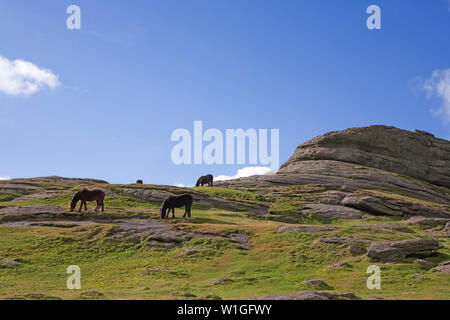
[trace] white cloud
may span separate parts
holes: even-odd
[[[429,79],[425,81],[423,87],[426,92],[428,97],[436,97],[442,100],[441,102],[442,104],[440,108],[436,110],[432,110],[433,113],[441,118],[446,123],[450,123],[450,69],[443,70],[438,70],[434,71]]]
[[[174,183],[174,186],[179,187],[184,187],[186,186],[182,183]]]
[[[223,181],[227,180],[234,179],[256,175],[262,175],[271,173],[275,173],[268,167],[264,167],[258,166],[260,167],[246,167],[238,170],[237,174],[233,176],[220,175],[214,178],[215,181]]]
[[[53,89],[59,86],[60,82],[57,75],[53,74],[51,70],[38,68],[35,64],[22,60],[16,60],[12,61],[4,57],[0,56],[0,91],[10,95],[21,95],[28,96],[36,93],[46,87]]]
[[[10,180],[10,177],[8,176],[0,176],[0,180]]]

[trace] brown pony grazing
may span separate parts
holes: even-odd
[[[207,184],[209,186],[213,186],[213,176],[211,174],[207,174],[209,175],[202,176],[197,180],[196,187],[203,186],[205,184]]]
[[[82,209],[84,203],[85,209],[86,212],[87,208],[86,202],[89,201],[95,201],[97,202],[97,206],[95,210],[96,211],[97,211],[101,205],[101,209],[103,213],[104,211],[104,202],[105,194],[102,190],[96,189],[98,190],[89,190],[84,188],[76,193],[71,201],[70,206],[70,210],[72,211],[74,210],[76,206],[78,201],[82,201],[80,207],[78,211],[80,212]]]
[[[193,199],[192,195],[188,194],[185,194],[177,196],[170,195],[165,199],[160,208],[160,215],[161,219],[169,218],[168,217],[171,210],[172,212],[172,218],[175,218],[175,208],[185,206],[185,212],[183,216],[183,219],[187,214],[189,218],[190,216],[191,218],[191,209],[193,201]]]

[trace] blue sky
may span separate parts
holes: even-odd
[[[54,175],[105,179],[113,183],[129,183],[141,178],[146,183],[192,185],[200,174],[231,175],[247,165],[173,165],[170,155],[175,142],[170,141],[171,132],[179,127],[193,131],[193,120],[202,120],[205,128],[216,128],[224,131],[228,128],[275,128],[280,130],[280,162],[287,161],[299,143],[329,131],[375,124],[392,125],[407,130],[422,129],[447,140],[450,136],[449,114],[432,112],[450,106],[448,71],[450,67],[450,5],[448,0],[386,1],[377,0],[315,1],[200,0],[188,1],[118,1],[84,0],[10,1],[0,0],[0,56],[11,61],[19,59],[29,62],[42,69],[48,69],[58,77],[59,85],[54,88],[43,87],[31,95],[8,93],[0,83],[0,177],[29,177]],[[82,30],[68,30],[66,8],[72,4],[80,6],[82,14]],[[381,7],[382,30],[368,30],[366,9],[371,3]]]

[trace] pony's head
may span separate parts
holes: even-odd
[[[159,211],[159,212],[161,219],[165,219],[166,214],[166,210],[162,205]]]
[[[78,201],[75,199],[75,197],[71,200],[70,205],[70,211],[73,211],[75,208]]]
[[[168,199],[171,197],[169,195],[169,197],[165,199],[161,205],[159,212],[161,219],[165,219],[167,210]]]

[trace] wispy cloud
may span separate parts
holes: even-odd
[[[240,178],[247,177],[255,175],[260,175],[267,174],[274,171],[268,167],[264,167],[258,166],[260,167],[246,167],[238,170],[237,174],[233,176],[220,175],[214,178],[215,181],[222,181]]]
[[[60,82],[57,75],[56,75],[50,70],[46,69],[42,69],[33,63],[22,60],[10,60],[0,55],[0,91],[6,94],[15,96],[20,95],[29,96],[34,94],[47,87],[53,89],[59,86]]]
[[[432,73],[431,77],[424,82],[423,87],[427,94],[427,97],[430,98],[434,97],[440,99],[441,106],[437,109],[432,110],[433,114],[441,118],[446,124],[450,123],[450,69],[445,69],[443,70],[436,70]]]
[[[10,180],[10,177],[8,176],[0,176],[0,180]]]

